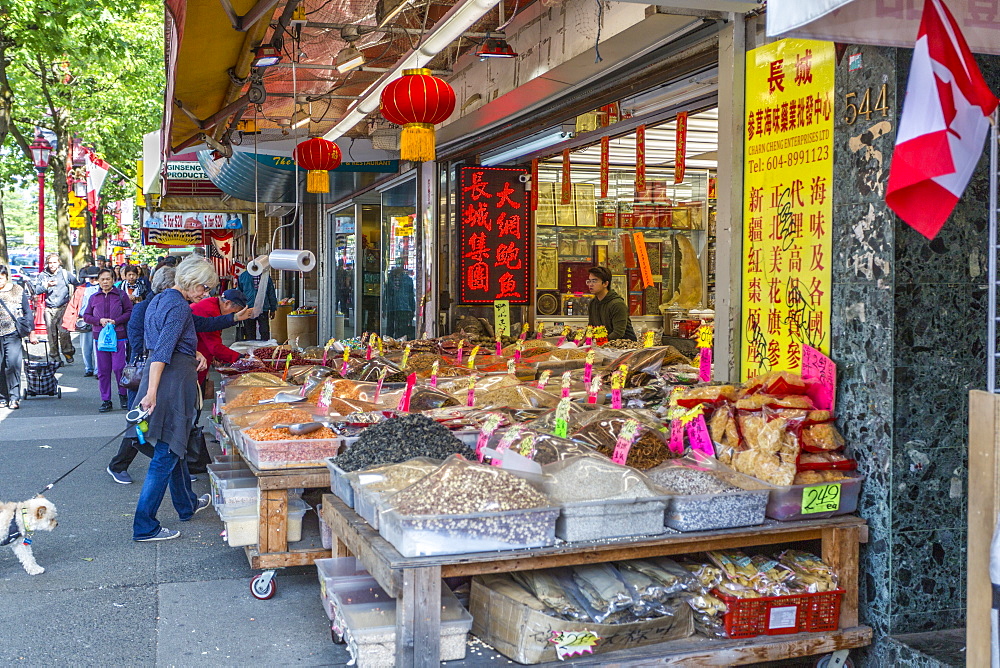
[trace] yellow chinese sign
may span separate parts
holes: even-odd
[[[68,195],[68,205],[70,217],[69,226],[72,229],[84,229],[87,225],[85,213],[87,203],[86,199],[78,197],[71,191]]]
[[[834,43],[796,39],[786,39],[747,52],[744,199],[742,326],[741,368],[743,380],[773,370],[799,371],[801,364],[801,345],[805,343],[828,354],[830,338],[832,180],[833,168],[833,103],[835,60]]]

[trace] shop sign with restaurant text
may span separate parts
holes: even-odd
[[[529,295],[529,282],[532,259],[530,255],[531,243],[528,221],[530,216],[526,187],[521,177],[527,174],[527,170],[519,169],[467,166],[459,168],[459,187],[457,195],[459,239],[459,280],[460,304],[491,304],[498,300],[505,300],[512,304],[527,304]]]
[[[835,51],[833,43],[796,39],[785,39],[747,52],[745,145],[741,377],[745,379],[774,370],[800,371],[803,343],[829,355],[830,339],[831,246]]]

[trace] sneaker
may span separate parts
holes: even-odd
[[[89,370],[85,372],[84,377],[94,377],[95,375],[96,374],[92,371]]]
[[[203,494],[198,499],[198,504],[194,512],[196,514],[201,511],[211,506],[211,498],[212,498],[210,494]]]
[[[178,538],[181,532],[170,530],[162,526],[158,533],[151,537],[145,538],[134,538],[134,542],[144,542],[163,541]]]
[[[113,410],[113,403],[109,400],[102,403],[99,409],[99,413],[104,413],[109,412]]]
[[[128,408],[128,400],[127,395],[119,395],[120,402],[120,406],[122,410],[127,410]]]
[[[197,482],[198,479],[196,475],[190,475],[190,482]]]
[[[109,466],[106,470],[107,470],[108,474],[113,478],[116,483],[123,484],[132,484],[133,481],[127,471],[116,472],[111,470]]]

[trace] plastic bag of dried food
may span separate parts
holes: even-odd
[[[582,420],[586,415],[598,410],[603,410],[604,407],[594,404],[585,404],[570,402],[568,411],[567,422],[569,429],[573,429],[579,426]],[[536,419],[525,425],[528,428],[541,432],[554,433],[556,422],[556,408],[548,410]],[[554,393],[558,386],[558,382],[552,388]]]
[[[417,457],[405,462],[380,466],[347,474],[346,478],[354,488],[356,493],[363,490],[363,494],[373,493],[382,495],[395,493],[411,485],[438,468],[442,464],[441,460],[422,457]]]
[[[691,409],[698,405],[716,406],[722,403],[737,401],[737,389],[731,385],[705,385],[689,388],[678,398],[677,403],[681,408]]]
[[[694,593],[686,599],[688,604],[694,612],[695,632],[710,638],[727,638],[723,618],[729,607],[719,598],[707,592]]]
[[[647,478],[636,470],[616,464],[610,460],[584,456],[570,458],[545,466],[544,473],[550,477],[543,485],[542,489],[547,496],[554,501],[561,504],[597,500],[607,500],[657,498],[663,496]]]
[[[406,382],[406,373],[401,370],[397,365],[384,358],[373,358],[360,363],[353,367],[349,367],[347,378],[353,380],[358,380],[372,382],[377,382],[381,376],[382,372],[386,372],[385,382],[389,383],[394,382]]]
[[[810,421],[808,417],[801,430],[801,443],[804,450],[811,452],[828,451],[841,449],[846,445],[846,441],[834,424],[832,420],[821,422]]]
[[[414,412],[457,406],[461,404],[454,396],[437,389],[424,386],[416,386],[410,396],[409,411]],[[406,388],[380,394],[379,404],[384,407],[397,407]]]
[[[325,416],[336,419],[342,419],[351,414],[377,411],[381,409],[378,405],[365,401],[360,400],[344,399],[334,397],[331,400]]]
[[[498,374],[496,375],[478,377],[476,381],[476,390],[477,394],[499,388],[517,386],[522,383],[516,378],[507,374]],[[438,385],[438,389],[453,394],[459,394],[464,405],[465,392],[468,386],[468,377],[461,377],[459,378],[450,378],[446,380],[439,380]]]
[[[261,386],[250,386],[234,395],[223,405],[222,412],[227,413],[231,413],[234,409],[251,406],[259,405],[261,401],[270,400],[279,392],[287,392],[292,391],[294,394],[298,389],[291,386],[273,386],[269,387]]]
[[[591,417],[583,426],[574,431],[572,438],[591,445],[599,452],[609,458],[613,455],[618,439],[626,425],[632,421],[637,422],[638,428],[626,460],[627,465],[640,470],[647,470],[667,460],[679,456],[668,448],[666,433],[631,414],[638,411],[623,410],[600,414]]]
[[[712,564],[690,560],[683,560],[677,563],[686,570],[696,579],[697,586],[704,594],[719,586],[723,580],[724,575],[722,570]]]
[[[575,457],[589,457],[607,461],[611,461],[591,447],[569,439],[564,439],[551,434],[528,429],[528,433],[534,433],[533,445],[535,452],[533,460],[543,466]]]
[[[838,577],[831,567],[826,564],[818,557],[808,552],[792,549],[784,551],[778,555],[778,560],[793,571],[796,575],[796,583],[810,593],[831,591],[838,588]]]
[[[641,571],[628,566],[628,562],[615,563],[618,573],[626,585],[628,591],[633,600],[632,612],[637,618],[644,619],[674,615],[683,600],[671,593],[668,588],[658,581],[650,577]]]
[[[274,410],[269,410],[245,414],[240,416],[230,416],[230,424],[240,429],[248,427],[270,427],[276,424],[291,424],[307,422],[311,422],[315,420],[311,410],[301,408],[294,407]]]
[[[660,374],[666,367],[677,364],[690,364],[690,360],[683,355],[672,346],[662,346],[637,349],[618,358],[605,374],[605,382],[610,383],[611,373],[618,370],[622,364],[628,365],[628,373],[625,383],[625,387],[639,387],[645,385]]]
[[[800,454],[798,462],[798,472],[816,470],[836,470],[851,471],[857,468],[857,461],[848,457],[842,452],[836,451],[826,451],[814,453],[805,451]]]
[[[315,411],[315,406],[302,402],[296,403],[271,403],[240,407],[223,411],[230,420],[238,417],[256,413],[294,407],[313,412]]]
[[[570,593],[571,586],[567,581],[567,575],[562,571],[554,569],[512,572],[511,577],[553,611],[556,617],[569,621],[589,621],[590,617],[584,608],[576,601],[576,597]]]
[[[664,557],[641,559],[618,562],[617,566],[622,570],[627,569],[639,572],[657,582],[665,591],[669,595],[676,595],[686,592],[700,590],[700,583],[692,573],[670,558]]]
[[[292,384],[281,380],[280,375],[271,373],[261,372],[252,372],[233,377],[225,383],[226,387],[277,386],[290,386]]]
[[[486,466],[458,457],[450,457],[440,467],[412,485],[389,498],[386,505],[402,515],[454,515],[529,509],[547,507],[551,505],[548,499],[523,479],[498,467]]]
[[[634,603],[625,584],[617,570],[609,564],[594,564],[572,567],[571,572],[572,580],[579,590],[589,614],[595,623],[621,623],[627,616],[626,612]]]
[[[749,394],[760,393],[781,397],[789,395],[803,395],[807,393],[808,383],[798,374],[785,371],[775,371],[752,378],[745,384],[745,393]]]
[[[333,370],[329,368],[320,366],[310,366],[306,367],[295,367],[306,372],[297,374],[296,382],[305,387],[305,392],[307,395],[316,388],[321,385],[324,380],[333,374]]]
[[[481,393],[477,384],[475,400],[475,407],[484,409],[499,408],[553,408],[559,403],[559,396],[550,393],[530,386],[512,386],[489,390]]]
[[[460,441],[444,426],[418,413],[409,413],[372,425],[364,430],[353,445],[343,454],[337,457],[334,463],[343,470],[349,472],[383,464],[396,463],[423,456],[438,459],[443,459],[453,454],[460,454],[467,458],[475,458],[473,450]]]

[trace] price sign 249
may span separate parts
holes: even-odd
[[[802,497],[801,514],[811,514],[827,512],[831,512],[839,510],[841,501],[841,483],[832,483],[834,484],[820,485],[803,488]]]

